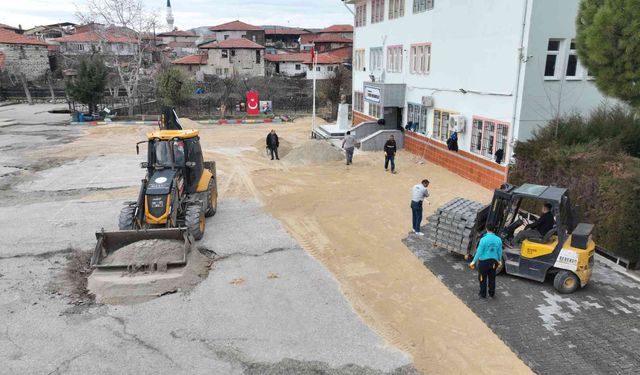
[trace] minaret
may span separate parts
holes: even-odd
[[[170,31],[174,30],[174,18],[172,12],[171,4],[170,0],[167,0],[167,4],[166,15],[167,13],[166,19],[168,27]]]

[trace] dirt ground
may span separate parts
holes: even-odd
[[[402,243],[411,227],[409,202],[411,187],[425,177],[430,180],[431,206],[425,206],[425,216],[429,215],[436,207],[456,196],[482,201],[490,200],[490,192],[440,167],[421,161],[409,154],[400,151],[396,161],[398,174],[384,173],[382,153],[356,153],[352,167],[338,161],[315,165],[297,165],[282,161],[269,161],[263,148],[255,147],[263,142],[269,129],[274,128],[285,142],[298,145],[308,140],[310,132],[310,119],[301,119],[292,124],[206,126],[184,119],[183,126],[201,129],[202,143],[206,158],[217,162],[220,199],[259,199],[273,216],[281,221],[293,238],[333,273],[350,303],[363,320],[391,344],[410,353],[417,368],[425,373],[532,373],[510,349],[463,303],[454,296]],[[81,141],[47,150],[46,154],[33,153],[35,158],[69,159],[115,153],[135,155],[134,140],[143,140],[148,126],[109,126],[89,128]],[[107,194],[111,196],[134,196],[136,188],[128,188],[106,192],[89,192],[82,198],[88,201],[101,199]],[[475,274],[470,271],[467,277],[474,278]]]

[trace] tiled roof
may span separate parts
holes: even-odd
[[[179,37],[195,37],[199,36],[195,33],[190,31],[175,30],[173,31],[157,34],[158,37],[166,37],[170,36]]]
[[[237,20],[231,22],[209,27],[209,30],[214,31],[255,31],[264,30],[263,28],[245,23],[241,21]]]
[[[306,34],[310,33],[306,30],[299,28],[272,28],[270,29],[265,29],[265,34],[268,35],[300,35]]]
[[[353,43],[352,39],[348,38],[341,37],[337,35],[325,34],[321,34],[321,35],[311,38],[311,42],[314,43]]]
[[[20,29],[9,25],[0,23],[0,29],[6,29],[8,30],[19,31]]]
[[[77,42],[81,43],[86,42],[92,42],[105,41],[109,43],[132,43],[136,40],[127,36],[110,33],[105,33],[101,35],[93,31],[89,31],[87,32],[79,33],[58,38],[52,40],[60,43]]]
[[[203,54],[198,54],[194,55],[191,55],[175,60],[171,63],[181,65],[206,65],[208,61],[208,56]]]
[[[19,44],[30,45],[47,46],[47,43],[34,38],[24,36],[7,29],[0,29],[0,43],[7,44]]]
[[[340,24],[338,25],[333,25],[326,28],[320,31],[320,33],[352,33],[353,31],[353,26],[348,24]]]
[[[264,46],[244,38],[232,38],[220,41],[216,41],[200,46],[200,48],[205,49],[228,49],[232,48],[243,49],[264,49]]]
[[[167,45],[168,47],[173,48],[196,48],[196,46],[194,42],[169,42]]]
[[[326,51],[326,53],[330,53],[332,55],[337,56],[344,59],[345,60],[351,59],[353,54],[352,47],[340,47],[342,48],[333,49],[329,51]]]

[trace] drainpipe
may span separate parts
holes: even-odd
[[[518,136],[520,124],[516,123],[517,115],[519,94],[519,90],[521,86],[521,71],[523,63],[525,58],[524,53],[524,37],[525,39],[527,21],[529,0],[523,0],[524,10],[523,8],[522,22],[522,26],[519,49],[518,56],[518,65],[514,99],[513,111],[512,126],[512,139],[514,135]],[[513,147],[510,147],[509,160],[510,160],[513,154]]]

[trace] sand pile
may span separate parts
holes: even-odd
[[[342,160],[343,156],[340,150],[339,150],[330,143],[326,141],[321,141],[311,140],[293,149],[285,158],[286,161],[295,164],[311,164]]]
[[[291,151],[293,147],[292,143],[286,140],[279,136],[279,143],[278,154],[280,158],[285,157]],[[253,146],[257,149],[259,154],[270,158],[270,153],[267,153],[266,148],[266,135],[265,137],[256,142]]]
[[[119,249],[102,260],[101,265],[148,265],[156,263],[160,264],[172,262],[179,262],[183,261],[184,253],[184,242],[176,240],[168,240],[152,239],[148,240],[137,241]]]

